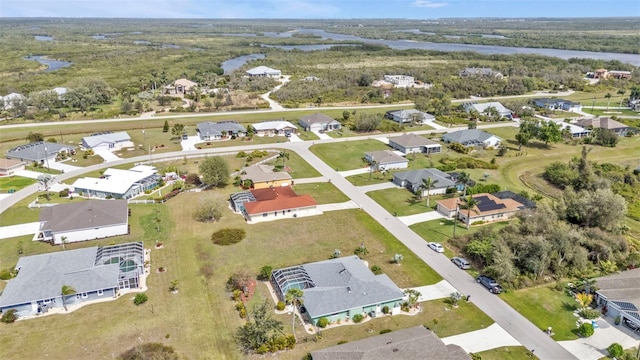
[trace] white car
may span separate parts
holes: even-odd
[[[444,248],[440,243],[434,242],[429,242],[428,245],[431,249],[438,253],[442,253],[444,252]]]

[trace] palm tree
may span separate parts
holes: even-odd
[[[304,294],[302,290],[298,288],[289,288],[285,296],[286,302],[291,303],[294,308],[292,312],[293,315],[292,320],[292,330],[295,338],[297,342],[297,339],[295,336],[295,311],[297,306],[301,306],[304,302],[303,303],[303,298]]]
[[[67,241],[68,237],[66,236],[62,236],[61,239],[62,244],[63,248],[63,252],[64,251],[66,250],[65,245]]]
[[[63,304],[65,311],[67,311],[66,302],[66,297],[70,295],[76,294],[77,292],[72,286],[68,285],[63,285],[61,288],[61,296]]]
[[[608,101],[606,110],[608,111],[611,97],[612,97],[611,93],[606,93],[604,96],[604,97],[609,100]]]
[[[466,196],[467,186],[470,180],[470,178],[469,174],[463,171],[459,173],[457,181],[458,183],[463,185],[463,197],[465,197]]]
[[[478,213],[475,209],[476,205],[480,203],[476,200],[470,195],[466,200],[465,204],[461,206],[463,209],[467,209],[466,224],[466,228],[469,229],[470,227],[470,223],[471,213],[472,211]]]
[[[434,187],[437,182],[438,184],[438,180],[435,180],[430,177],[429,177],[422,179],[422,183],[419,187],[419,191],[427,190],[426,191],[426,199],[427,197],[426,204],[428,208],[430,204],[430,189]]]
[[[52,181],[52,176],[49,174],[42,174],[38,176],[37,180],[40,184],[44,186],[46,192],[46,196],[47,200],[50,200],[49,187],[51,186],[49,186]]]
[[[282,159],[283,167],[284,169],[285,167],[285,161],[289,159],[290,155],[289,152],[282,150],[284,151],[280,151],[277,157],[277,159]]]
[[[378,164],[376,160],[372,159],[370,164],[370,168],[369,175],[370,173],[369,180],[371,180],[373,171],[374,171],[377,165]]]

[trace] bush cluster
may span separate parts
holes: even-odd
[[[60,198],[64,198],[69,196],[69,190],[70,189],[66,188],[64,189],[59,192],[59,196]]]
[[[578,328],[578,332],[581,336],[586,338],[591,336],[594,334],[594,330],[592,325],[589,323],[584,323]]]
[[[11,271],[8,269],[4,269],[0,271],[0,280],[10,280],[12,277]]]
[[[15,309],[11,309],[5,312],[4,312],[0,320],[1,321],[5,323],[12,323],[16,321],[18,317]]]
[[[135,305],[140,305],[148,301],[148,296],[144,293],[138,293],[135,297],[133,301]]]
[[[457,152],[464,154],[466,154],[470,152],[470,148],[467,147],[461,144],[461,143],[454,142],[449,145],[449,148]]]
[[[361,314],[355,314],[352,319],[354,323],[360,323],[364,318],[365,317]]]
[[[278,311],[282,311],[284,310],[286,305],[285,304],[283,301],[278,301],[277,306],[276,304],[276,308]]]
[[[276,336],[270,339],[268,343],[265,343],[261,345],[255,350],[257,354],[264,354],[270,352],[275,352],[294,348],[296,343],[295,337],[292,335],[282,335],[280,336]]]
[[[238,301],[235,306],[236,310],[238,311],[239,315],[242,319],[245,319],[247,315],[247,310],[245,305],[244,302],[240,301]]]
[[[317,326],[321,328],[325,328],[328,325],[329,321],[328,319],[323,317],[324,318],[320,318],[317,322]]]
[[[236,244],[244,239],[246,235],[245,229],[232,229],[226,228],[228,229],[223,229],[213,233],[211,239],[214,244],[223,246]]]
[[[586,319],[595,319],[599,317],[600,315],[600,311],[594,309],[590,309],[586,308],[584,309],[582,309],[579,313],[580,316]]]

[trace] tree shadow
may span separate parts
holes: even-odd
[[[576,304],[572,304],[568,302],[563,302],[562,305],[562,309],[568,311],[572,312],[576,310]]]

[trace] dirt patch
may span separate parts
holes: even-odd
[[[256,289],[256,281],[257,280],[253,279],[248,282],[248,283],[241,295],[241,300],[245,303],[249,302],[254,294]]]

